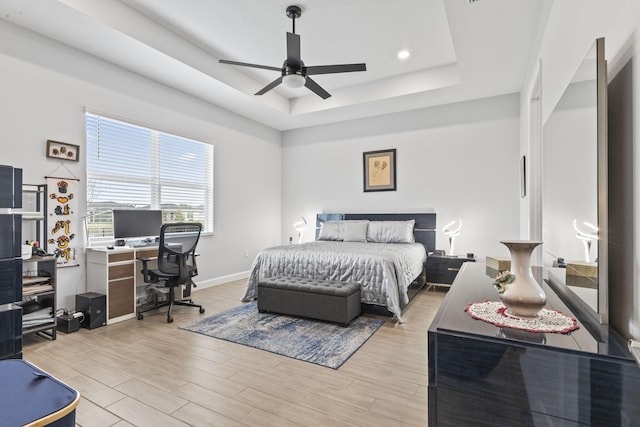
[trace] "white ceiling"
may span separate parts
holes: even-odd
[[[0,0],[0,16],[6,20],[172,87],[280,130],[304,127],[516,92],[520,91],[531,51],[537,35],[543,2],[528,0],[232,0]],[[325,101],[305,88],[289,89],[282,85],[262,96],[252,95],[278,77],[278,72],[217,63],[221,59],[280,67],[286,56],[286,32],[292,32],[292,23],[284,11],[289,4],[301,5],[303,15],[296,22],[296,32],[301,37],[301,56],[307,66],[366,62],[368,71],[314,76],[314,80],[333,95]],[[407,49],[412,56],[405,60],[397,60],[397,51]]]

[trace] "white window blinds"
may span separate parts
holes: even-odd
[[[202,223],[204,232],[213,232],[213,146],[208,144],[90,113],[86,113],[87,169],[87,226],[89,239],[113,235],[111,209],[162,209],[164,222],[189,221]]]

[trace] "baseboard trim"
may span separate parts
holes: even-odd
[[[229,275],[215,278],[200,282],[201,281],[196,281],[197,287],[195,290],[208,288],[209,287],[220,285],[226,283],[237,280],[247,279],[249,276],[249,271],[244,271],[246,272],[242,272]]]

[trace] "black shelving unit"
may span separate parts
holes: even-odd
[[[22,184],[23,202],[23,212],[21,212],[23,223],[23,228],[22,232],[25,239],[33,236],[35,241],[39,242],[40,248],[47,252],[48,245],[47,240],[48,220],[47,222],[48,194],[48,188],[47,184]]]
[[[0,165],[0,209],[0,251],[0,359],[22,359],[22,307],[17,304],[22,301],[22,261],[21,254],[22,232],[21,214],[13,213],[13,209],[20,209],[22,205],[22,170],[11,166]]]
[[[56,329],[57,325],[56,316],[57,259],[53,256],[33,256],[29,259],[23,260],[24,273],[23,278],[23,299],[20,304],[23,308],[23,335],[32,334],[43,335],[52,339],[56,339]],[[32,316],[37,317],[32,320]]]
[[[23,307],[23,335],[36,334],[56,340],[57,320],[56,316],[57,260],[55,256],[37,254],[23,260],[22,291],[22,302],[18,304]],[[23,196],[22,231],[25,241],[33,236],[35,241],[39,243],[39,247],[46,253],[48,232],[47,210],[48,188],[46,184],[23,184]]]

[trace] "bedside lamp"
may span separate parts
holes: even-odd
[[[593,240],[598,240],[598,228],[595,226],[585,221],[582,223],[592,231],[590,232],[581,231],[578,227],[576,218],[573,221],[573,226],[576,233],[576,237],[583,242],[584,246],[585,254],[585,262],[591,262],[590,257],[590,250]]]
[[[298,243],[301,243],[301,241],[303,234],[306,229],[307,225],[307,220],[303,217],[301,217],[301,220],[294,223],[293,225],[296,230],[298,234]]]
[[[457,226],[455,221],[453,221],[444,226],[442,230],[445,236],[448,236],[449,242],[450,247],[449,256],[454,256],[454,247],[455,239],[460,233],[462,225],[461,219],[459,218]]]

